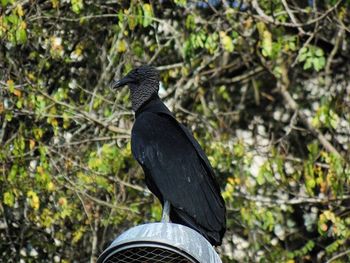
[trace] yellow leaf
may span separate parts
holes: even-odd
[[[337,221],[336,220],[335,214],[331,211],[329,210],[325,210],[323,214],[324,214],[325,218],[333,222]]]
[[[24,15],[24,11],[23,10],[22,5],[17,5],[16,10],[19,16],[22,17]]]
[[[218,34],[220,35],[221,43],[224,49],[229,52],[233,52],[234,48],[233,41],[232,43],[232,38],[229,36],[223,31],[222,31]]]
[[[151,13],[153,12],[152,7],[150,4],[144,4],[143,6],[144,12]]]
[[[33,130],[35,138],[38,140],[42,138],[43,134],[43,130],[40,128],[36,128]]]
[[[12,79],[8,79],[10,80],[7,80],[7,84],[10,92],[13,93],[14,91],[14,81]]]
[[[51,0],[52,7],[54,8],[58,8],[59,6],[59,0]]]
[[[64,197],[60,197],[58,201],[58,204],[61,206],[66,206],[67,204],[67,199]]]
[[[33,150],[36,144],[35,140],[31,139],[29,141],[29,146],[30,150]]]
[[[20,25],[21,30],[22,29],[26,29],[27,27],[27,25],[25,21],[22,21]]]
[[[40,201],[38,196],[36,192],[30,190],[30,191],[27,192],[27,196],[29,200],[29,202],[31,206],[34,210],[38,210],[40,206]]]
[[[149,4],[143,4],[143,11],[144,15],[142,24],[143,24],[144,28],[145,27],[149,26],[152,22],[153,13],[152,6]]]
[[[235,183],[235,179],[233,177],[229,177],[227,180],[228,183],[232,185],[236,184]]]
[[[77,243],[81,238],[82,237],[84,232],[84,228],[82,227],[81,226],[78,230],[73,233],[73,237],[72,241],[73,243]]]
[[[52,213],[51,210],[47,209],[48,208],[44,208],[42,213],[40,217],[41,217],[42,223],[46,228],[51,227],[54,222],[54,218]]]
[[[16,89],[14,89],[13,94],[18,97],[21,97],[21,93],[22,94],[20,90]]]
[[[37,172],[42,175],[43,173],[44,175],[44,170],[42,166],[38,166],[37,168]]]
[[[263,33],[262,48],[263,46],[263,55],[266,56],[270,56],[272,53],[272,36],[270,32],[266,30]]]
[[[47,190],[50,191],[54,191],[55,189],[55,185],[51,182],[50,181],[47,185]]]
[[[244,28],[246,29],[250,29],[252,26],[254,21],[253,20],[250,16],[249,18],[244,21],[243,24]]]
[[[57,127],[58,126],[58,122],[56,118],[52,118],[51,124],[53,127]]]
[[[10,207],[13,207],[15,199],[13,193],[9,192],[5,192],[3,198],[3,200],[4,204],[5,204]]]
[[[261,44],[262,52],[263,56],[267,57],[272,55],[272,46],[273,42],[272,39],[272,35],[269,31],[266,25],[262,22],[258,22],[257,24],[257,28],[259,33]]]
[[[122,53],[126,51],[127,45],[126,41],[124,40],[120,40],[122,41],[118,41],[117,46],[117,51],[118,53]]]
[[[35,81],[36,79],[33,73],[28,73],[28,75],[27,75],[30,80]]]

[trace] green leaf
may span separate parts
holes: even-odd
[[[77,13],[75,14],[80,14],[80,12],[83,8],[83,0],[71,0],[72,7],[71,7],[73,12]]]
[[[7,178],[9,182],[14,183],[17,177],[18,171],[18,164],[17,166],[16,164],[12,166],[9,173],[8,178]]]
[[[187,0],[174,0],[175,4],[177,4],[179,6],[185,7],[187,3]]]
[[[118,19],[118,26],[120,27],[116,27],[115,30],[115,31],[119,32],[119,28],[123,27],[123,22],[125,17],[126,17],[123,12],[122,9],[120,9],[117,15]]]
[[[311,159],[314,159],[318,156],[319,152],[319,147],[317,143],[315,142],[316,143],[312,143],[308,145],[307,146],[308,150],[310,154]]]
[[[307,59],[303,67],[304,70],[310,69],[312,65],[312,60],[311,59]]]
[[[8,87],[10,92],[13,93],[14,93],[15,89],[14,82],[12,79],[10,79],[7,81],[7,85]]]
[[[123,39],[119,41],[118,40],[117,47],[117,51],[118,53],[122,53],[126,51],[127,49],[127,44],[125,40]]]
[[[329,120],[330,126],[334,129],[336,129],[339,123],[339,118],[337,114],[332,110],[330,110],[329,115]]]
[[[258,177],[257,175],[256,180],[259,185],[263,185],[265,182],[264,174],[261,172],[259,172]]]
[[[232,51],[233,53],[234,47],[233,42],[231,37],[226,34],[225,32],[221,31],[220,34],[221,43],[223,47],[223,49],[231,53]]]
[[[304,54],[308,52],[308,48],[306,47],[302,47],[299,52],[300,54]]]
[[[315,55],[320,57],[324,55],[324,53],[322,49],[318,48],[317,48],[315,52]]]
[[[16,103],[16,107],[20,109],[22,108],[22,101],[20,98]]]
[[[10,207],[13,207],[15,199],[15,198],[12,192],[5,192],[3,198],[3,200],[4,204],[5,204]]]
[[[186,18],[186,20],[185,25],[187,29],[191,29],[194,30],[196,25],[195,22],[195,16],[191,15],[190,13]]]
[[[22,28],[19,28],[16,32],[16,40],[18,44],[24,44],[26,42],[27,38],[26,30]]]
[[[271,57],[273,53],[273,46],[272,35],[265,27],[265,29],[262,34],[262,54],[266,57]]]
[[[1,0],[1,5],[4,7],[6,7],[9,2],[9,0]]]
[[[14,14],[12,14],[8,16],[7,19],[8,21],[14,25],[17,25],[19,21],[19,17],[16,15]]]
[[[6,121],[11,122],[13,118],[13,114],[11,113],[6,113],[5,116]]]
[[[142,8],[143,10],[144,15],[143,20],[142,26],[147,27],[152,23],[153,19],[153,10],[151,5],[149,4],[143,4]]]
[[[132,14],[127,16],[129,29],[132,30],[134,30],[138,23],[138,19],[136,15],[133,14],[136,13],[136,9],[134,8],[131,9]],[[122,17],[121,18],[119,14],[118,13],[119,21],[122,21]],[[121,17],[122,15],[123,17],[123,13],[121,13]]]
[[[325,67],[326,61],[325,57],[320,57],[318,62],[321,70],[322,69]]]
[[[308,56],[308,53],[301,53],[301,54],[298,59],[299,62],[302,62],[306,60]]]
[[[310,178],[306,180],[306,186],[309,191],[312,192],[312,191],[315,187],[316,185],[316,181],[312,178]]]

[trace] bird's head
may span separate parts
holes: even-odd
[[[131,93],[132,107],[135,112],[146,102],[153,96],[157,94],[159,89],[159,73],[157,69],[151,66],[146,65],[138,67],[132,70],[125,76],[121,79],[117,81],[113,81],[111,86],[114,90],[123,86],[128,85],[130,89]]]

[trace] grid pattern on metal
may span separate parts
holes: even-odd
[[[172,251],[163,248],[151,247],[134,247],[119,251],[109,258],[107,260],[105,263],[137,263],[141,262],[146,263],[156,263],[160,262],[167,263],[195,263],[190,259],[189,259],[184,256]]]

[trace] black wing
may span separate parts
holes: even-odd
[[[225,207],[224,202],[221,196],[219,187],[214,178],[212,169],[202,149],[192,135],[171,116],[164,114],[146,112],[139,115],[132,130],[132,151],[135,158],[141,165],[145,172],[147,185],[153,193],[154,192],[161,201],[165,199],[169,201],[177,214],[176,216],[186,221],[192,221],[197,225],[200,232],[204,229],[207,233],[211,233],[216,236],[220,240],[213,243],[221,243],[221,239],[225,229]]]

